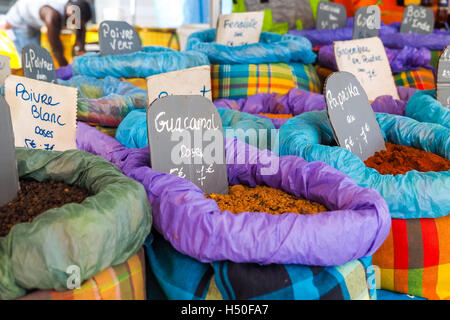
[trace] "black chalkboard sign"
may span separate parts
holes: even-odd
[[[0,206],[4,205],[15,198],[19,189],[19,184],[17,167],[15,153],[15,146],[13,130],[11,121],[10,108],[3,96],[0,96],[0,146],[1,150],[0,155]]]
[[[334,133],[335,138],[338,145],[349,150],[363,161],[374,155],[378,151],[385,150],[385,142],[379,126],[366,93],[359,82],[354,75],[348,72],[335,72],[327,78],[325,85],[324,91],[327,107],[327,114]]]
[[[378,6],[373,5],[371,6],[358,8],[355,14],[354,20],[353,31],[353,39],[359,39],[363,38],[378,37],[381,23],[381,14],[380,10]]]
[[[33,44],[29,44],[22,49],[22,64],[23,68],[24,76],[32,79],[44,81],[52,83],[56,83],[56,74],[54,62],[51,56],[47,50],[41,47],[37,46]]]
[[[221,119],[214,104],[205,97],[197,95],[189,96],[174,96],[164,97],[154,101],[150,106],[147,113],[148,134],[152,168],[158,172],[170,173],[189,180],[199,187],[206,194],[214,193],[227,194],[228,190],[227,168],[225,161],[224,138]]]
[[[100,53],[102,56],[127,54],[141,51],[141,41],[134,27],[123,21],[104,21],[100,24],[99,31],[99,35]]]
[[[445,49],[440,56],[437,71],[436,92],[437,100],[445,107],[450,108],[450,44]]]
[[[347,17],[346,10],[345,6],[340,4],[326,1],[320,1],[318,7],[317,13],[316,28],[318,30],[329,29],[333,29],[344,28],[346,25],[346,21]]]
[[[432,10],[428,8],[422,6],[411,4],[406,7],[403,13],[400,31],[402,33],[429,34],[433,31],[434,25],[434,14]]]

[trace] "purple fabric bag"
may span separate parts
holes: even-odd
[[[359,258],[372,255],[381,245],[388,235],[392,223],[386,203],[377,192],[371,189],[358,187],[349,177],[321,162],[307,162],[300,157],[292,156],[277,157],[269,151],[263,151],[235,140],[226,140],[226,155],[230,185],[239,184],[251,185],[265,184],[323,204],[332,211],[315,215],[284,214],[279,216],[262,213],[249,213],[233,214],[227,211],[221,212],[214,200],[206,199],[200,189],[187,180],[172,175],[157,172],[149,167],[149,149],[126,149],[113,139],[86,125],[79,124],[77,138],[79,148],[102,156],[115,164],[128,176],[140,182],[145,186],[152,207],[155,227],[178,251],[206,263],[225,260],[241,263],[278,264],[296,264],[326,266],[340,265]],[[279,161],[279,170],[271,170],[272,174],[263,175],[269,166],[260,164],[236,164],[238,159],[247,159],[246,163]]]
[[[386,53],[391,67],[392,73],[397,73],[408,70],[416,70],[422,67],[430,69],[433,69],[430,64],[431,58],[431,53],[428,49],[424,48],[419,49],[411,47],[405,47],[401,49],[393,49],[385,48]],[[334,52],[333,45],[327,45],[320,48],[318,55],[318,62],[320,66],[333,70],[338,70]]]
[[[284,95],[273,93],[263,93],[237,100],[219,99],[213,101],[217,108],[231,109],[256,115],[262,118],[270,118],[259,113],[285,114],[291,114],[295,116],[305,112],[314,111],[326,110],[326,105],[325,100],[322,94],[314,93],[294,88]],[[372,107],[375,112],[381,112],[399,115],[405,115],[406,104],[409,99],[418,89],[403,87],[397,87],[400,100],[396,100],[391,96],[380,96],[372,103]],[[271,119],[277,129],[289,119],[276,119]]]
[[[55,70],[57,79],[66,80],[70,79],[73,75],[72,66],[70,63],[69,65],[62,67],[59,68]]]

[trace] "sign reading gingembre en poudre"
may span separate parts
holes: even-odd
[[[76,149],[76,126],[77,104],[77,89],[12,75],[5,80],[5,96],[10,108],[12,122],[15,138],[15,145],[18,147],[24,147],[32,149],[42,149],[52,151],[63,151],[71,149]]]
[[[346,71],[354,74],[364,89],[371,101],[375,100],[378,96],[385,95],[391,95],[395,99],[399,99],[397,89],[395,84],[387,55],[381,40],[377,37],[369,38],[345,41],[340,41],[334,42],[334,50],[337,66],[339,71]]]
[[[379,151],[385,150],[385,142],[378,123],[365,91],[354,75],[348,72],[335,72],[327,78],[324,90],[324,95],[326,100],[328,117],[334,133],[335,139],[339,146],[347,149],[364,161]]]
[[[225,15],[220,15],[217,24],[215,42],[229,46],[240,46],[249,44],[258,43],[259,41],[264,19],[264,11],[259,11],[257,12],[236,13]]]
[[[147,119],[149,144],[152,168],[157,171],[172,174],[190,181],[200,188],[206,194],[214,193],[227,194],[228,190],[227,168],[225,162],[224,138],[221,120],[216,108],[212,102],[203,96],[195,95],[187,95],[185,96],[168,96],[155,100],[147,110]]]

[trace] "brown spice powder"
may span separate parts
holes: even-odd
[[[265,186],[248,187],[241,185],[230,186],[228,195],[211,194],[205,196],[216,201],[221,211],[229,211],[233,213],[250,212],[265,212],[271,214],[277,215],[285,213],[312,214],[328,211],[326,207],[318,203],[305,200],[289,194],[283,191]]]
[[[406,146],[398,145],[390,143],[386,143],[386,150],[378,152],[376,154],[365,161],[366,166],[376,169],[379,173],[384,175],[391,174],[395,175],[408,173],[408,171],[415,170],[422,172],[434,171],[437,172],[450,170],[450,161],[433,153]]]

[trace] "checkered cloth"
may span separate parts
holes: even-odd
[[[83,283],[80,289],[60,292],[56,291],[36,291],[18,300],[146,300],[145,285],[145,251],[141,248],[138,253],[122,264],[108,268],[99,274]]]
[[[431,89],[435,88],[435,77],[433,71],[430,69],[424,68],[420,68],[417,70],[407,70],[393,75],[396,86],[401,86],[419,89],[420,90],[424,90]],[[316,66],[316,70],[319,77],[323,82],[333,71],[330,69],[319,66]]]
[[[271,64],[241,64],[229,65],[231,64],[219,65],[216,64],[211,66],[213,99],[224,98],[235,99],[244,98],[259,93],[275,93],[285,94],[292,88],[298,88],[313,92],[321,92],[321,83],[313,65],[307,65],[300,63],[292,63],[288,64],[282,63],[273,63]]]
[[[450,299],[450,215],[438,218],[410,219],[392,219],[392,228],[389,236],[373,258],[373,264],[381,268],[381,289],[404,293],[430,299]]]
[[[149,282],[147,294],[150,299],[203,300],[234,300],[261,299],[284,300],[298,300],[333,299],[337,300],[364,299],[368,300],[375,295],[375,290],[368,290],[368,281],[373,274],[367,273],[368,268],[371,264],[371,257],[353,261],[339,267],[316,267],[297,265],[278,265],[274,264],[265,266],[245,263],[240,264],[226,261],[205,264],[178,252],[158,234],[154,233],[154,242],[146,244],[150,267]]]

